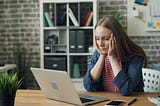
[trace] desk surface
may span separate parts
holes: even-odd
[[[47,99],[45,95],[41,92],[43,91],[37,90],[18,90],[16,94],[15,102],[15,106],[73,106],[73,105],[61,102],[60,102],[53,100]],[[158,93],[135,93],[134,95],[130,96],[122,96],[118,93],[102,92],[93,92],[95,93],[87,92],[81,92],[87,94],[100,96],[105,97],[111,100],[125,100],[126,103],[122,106],[127,106],[127,103],[132,100],[132,99],[136,97],[137,99],[137,101],[131,106],[154,106],[156,105],[148,101],[147,97],[154,97],[156,98],[159,94],[160,96],[160,92]],[[103,106],[108,102],[110,101],[106,101],[101,103],[95,104],[92,106]]]

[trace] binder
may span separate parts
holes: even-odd
[[[76,31],[71,30],[69,33],[69,52],[72,53],[76,53]]]
[[[80,30],[78,30],[77,33],[76,37],[77,39],[77,52],[80,53],[84,53],[85,50],[84,45],[84,31]]]
[[[69,17],[70,17],[72,21],[75,26],[79,26],[79,24],[74,14],[73,15],[73,11],[69,8]]]

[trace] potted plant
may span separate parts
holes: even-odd
[[[11,52],[7,52],[7,51],[6,48],[2,47],[3,51],[6,51],[5,54],[7,55],[6,58],[7,64],[15,64],[16,66],[15,70],[13,70],[17,73],[18,79],[19,80],[23,78],[23,80],[21,82],[21,87],[20,85],[19,89],[27,89],[27,77],[29,71],[30,73],[30,69],[31,61],[33,53],[31,52],[30,51],[31,48],[30,48],[24,44],[18,41],[11,49]]]
[[[14,47],[13,54],[13,63],[16,64],[16,69],[15,71],[17,72],[18,80],[22,79],[23,78],[22,82],[21,83],[20,89],[26,89],[27,87],[26,82],[27,84],[26,80],[27,72],[30,68],[31,59],[32,55],[31,51],[30,53],[29,51],[23,44],[19,43],[16,43],[18,44]]]
[[[122,25],[124,24],[124,20],[122,16],[119,12],[116,12],[111,16],[115,19]]]
[[[17,89],[18,89],[21,83],[21,82],[22,81],[18,80],[17,73],[9,73],[5,71],[6,72],[1,72],[0,75],[0,106],[14,106],[14,103]]]

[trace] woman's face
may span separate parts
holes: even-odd
[[[113,32],[109,29],[102,26],[97,26],[95,30],[95,35],[94,33],[95,37],[95,45],[96,45],[98,50],[103,54],[107,54],[108,53],[109,45],[109,40],[111,37],[111,33]]]

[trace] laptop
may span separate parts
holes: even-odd
[[[87,105],[96,103],[104,101],[106,101],[109,99],[101,97],[97,96],[93,96],[84,94],[78,94],[75,88],[74,87],[72,82],[67,72],[66,71],[52,70],[50,69],[34,68],[32,66],[31,70],[40,87],[42,91],[47,97],[47,98],[55,100],[72,104],[83,106],[83,105]]]

